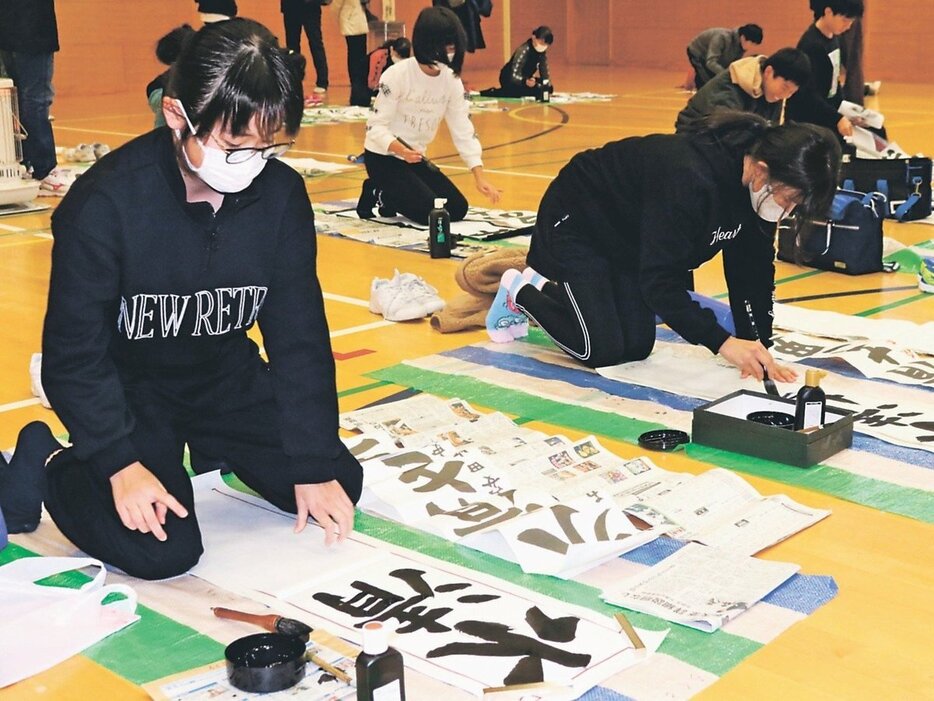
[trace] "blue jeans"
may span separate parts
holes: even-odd
[[[36,54],[2,51],[0,56],[9,75],[18,90],[19,116],[22,124],[28,136],[23,143],[23,164],[33,169],[33,177],[40,180],[46,177],[57,164],[54,138],[49,118],[49,110],[54,94],[52,86],[53,64],[53,53]]]

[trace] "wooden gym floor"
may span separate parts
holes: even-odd
[[[934,610],[933,537],[928,525],[797,488],[747,476],[760,493],[784,493],[811,506],[832,509],[832,517],[766,552],[763,556],[801,564],[801,572],[832,575],[841,589],[836,598],[740,664],[701,696],[719,699],[789,699],[933,698],[930,624]],[[578,151],[632,135],[669,131],[687,95],[673,87],[682,77],[670,72],[574,67],[556,70],[560,89],[616,94],[611,102],[550,106],[510,103],[505,111],[476,113],[474,120],[485,148],[484,160],[489,178],[503,191],[502,209],[534,209],[551,178]],[[422,275],[447,298],[460,292],[452,279],[457,262],[319,236],[319,275],[328,299],[326,303],[335,352],[349,356],[337,362],[338,389],[344,391],[373,384],[364,374],[411,358],[486,340],[483,331],[441,335],[430,328],[427,321],[371,326],[377,320],[365,307],[372,277],[391,277],[394,268]],[[30,355],[39,350],[50,260],[49,212],[0,218],[0,447],[12,447],[19,428],[31,420],[46,420],[58,434],[64,429],[52,413],[31,401],[28,371]],[[877,274],[854,277],[825,273],[781,284],[778,299],[818,296],[804,304],[810,308],[921,322],[934,318],[934,295],[918,295],[914,276]],[[58,99],[53,106],[55,137],[59,146],[101,141],[115,147],[151,127],[141,85],[126,94],[95,99]],[[52,697],[58,699],[144,698],[144,692],[84,658],[77,658],[0,693],[0,699]],[[908,152],[934,153],[934,99],[928,87],[885,83],[880,96],[869,103],[886,113],[889,132]],[[139,584],[141,602],[162,611],[198,608],[199,630],[226,640],[243,631],[211,624],[207,610],[220,594],[178,584]],[[337,161],[362,150],[363,123],[304,128],[292,155]],[[314,203],[357,196],[364,172],[359,169],[306,181]],[[443,129],[430,154],[455,177],[473,205],[485,206]],[[908,245],[934,238],[934,226],[886,223],[886,234]],[[698,289],[711,295],[726,291],[718,262],[699,270]],[[344,411],[389,395],[395,389],[383,387],[346,394],[340,402]],[[697,472],[704,468],[682,455],[653,456],[662,467]],[[470,75],[465,76],[474,90],[492,84],[494,74]],[[776,279],[791,278],[802,269],[778,262]],[[638,455],[638,447],[607,441],[621,455]],[[343,105],[347,88],[336,87],[327,97]],[[12,539],[39,550],[35,542]]]

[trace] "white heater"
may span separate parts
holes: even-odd
[[[30,177],[20,162],[22,158],[22,141],[26,136],[19,119],[17,95],[12,79],[0,78],[0,206],[23,203],[34,199],[39,191],[39,182]]]

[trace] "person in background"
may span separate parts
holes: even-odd
[[[771,341],[775,223],[794,210],[798,222],[825,215],[835,192],[842,150],[831,132],[818,126],[797,124],[771,125],[755,114],[728,112],[715,114],[691,135],[659,134],[627,138],[575,155],[550,183],[540,204],[525,271],[511,270],[503,274],[500,288],[486,321],[492,340],[505,343],[521,335],[528,316],[571,357],[591,368],[644,359],[653,351],[657,317],[690,343],[702,345],[739,368],[743,377],[763,378],[763,367],[775,381],[792,382],[796,373],[777,364],[767,349]],[[721,252],[735,332],[726,329],[712,309],[699,303],[690,295],[692,271]],[[761,343],[744,309],[749,302]]]
[[[845,81],[847,57],[844,53],[840,36],[851,28],[856,19],[862,17],[864,10],[863,0],[811,0],[810,5],[815,20],[801,37],[797,45],[809,58],[811,65],[811,80],[807,88],[802,90],[789,101],[787,117],[796,121],[816,124],[835,130],[841,138],[853,135],[853,123],[838,112],[843,96],[841,86]]]
[[[465,39],[463,29],[453,11],[440,7],[424,8],[417,17],[412,36],[413,57],[398,62],[384,72],[367,126],[364,144],[365,162],[368,178],[364,182],[356,210],[361,218],[372,218],[377,207],[383,212],[398,213],[418,223],[426,224],[436,198],[444,198],[452,221],[459,221],[467,215],[468,201],[453,182],[433,164],[426,163],[426,149],[435,136],[442,120],[446,122],[453,142],[463,160],[473,175],[476,188],[494,204],[499,200],[499,191],[483,176],[482,148],[469,114],[469,99],[459,75],[463,64]]]
[[[74,178],[70,171],[57,167],[54,134],[48,117],[54,94],[52,83],[54,66],[54,53],[60,50],[54,0],[7,0],[0,3],[0,59],[17,90],[20,122],[27,135],[22,145],[23,164],[40,183],[40,194],[64,195]]]
[[[486,46],[481,26],[482,18],[491,16],[493,8],[492,0],[432,0],[432,5],[438,7],[444,7],[452,10],[459,20],[465,32],[465,51],[472,54],[478,49],[485,49]]]
[[[177,58],[184,44],[196,31],[188,24],[183,24],[169,32],[158,40],[155,53],[158,60],[168,68],[151,81],[146,87],[147,100],[154,115],[154,127],[166,126],[162,108],[162,99],[172,65]]]
[[[382,75],[388,67],[402,60],[411,56],[412,47],[409,39],[405,37],[400,37],[384,42],[381,46],[371,52],[368,56],[368,77],[367,84],[374,97]]]
[[[728,69],[716,76],[692,96],[687,105],[678,115],[675,126],[678,133],[688,132],[716,110],[732,110],[755,113],[773,123],[781,123],[786,100],[795,94],[810,79],[810,63],[805,53],[793,48],[783,48],[769,56],[751,56],[733,62]]]
[[[687,55],[695,73],[695,88],[699,90],[716,75],[727,68],[731,63],[743,57],[746,53],[758,49],[763,40],[763,29],[757,24],[746,24],[737,29],[713,28],[705,30],[692,39],[687,48]]]
[[[369,107],[371,99],[371,94],[367,84],[367,75],[368,69],[366,45],[368,28],[367,21],[363,6],[359,0],[334,0],[333,7],[338,14],[338,25],[341,33],[345,38],[347,49],[347,66],[350,83],[350,97],[349,104],[352,106]]]
[[[195,0],[198,6],[198,11],[202,22],[206,24],[230,19],[237,16],[238,8],[235,0]]]
[[[329,70],[322,33],[322,6],[331,3],[320,0],[280,0],[280,9],[283,16],[286,44],[289,50],[301,54],[301,35],[304,28],[316,74],[315,87],[312,92],[320,95],[326,92],[329,85]]]
[[[502,67],[499,77],[500,87],[481,90],[481,96],[496,97],[518,97],[535,96],[539,87],[545,79],[551,81],[547,58],[547,51],[554,41],[554,37],[550,28],[543,25],[533,30],[529,39],[522,43],[514,52],[510,60]]]
[[[33,422],[21,431],[11,469],[0,469],[0,507],[9,521],[35,529],[43,502],[60,531],[81,550],[137,578],[161,579],[181,574],[197,564],[203,549],[191,481],[182,462],[186,443],[192,451],[192,468],[199,472],[223,464],[266,500],[296,516],[294,532],[315,518],[327,544],[345,540],[353,529],[354,505],[362,490],[362,468],[339,439],[335,371],[321,289],[317,276],[314,216],[302,177],[277,159],[291,146],[301,124],[303,59],[281,48],[271,31],[251,20],[237,18],[205,25],[182,47],[162,100],[168,129],[154,129],[118,148],[83,174],[51,217],[54,243],[43,343],[42,382],[52,407],[67,429],[73,446],[63,449],[43,422]],[[261,330],[268,362],[247,332],[256,323]]]

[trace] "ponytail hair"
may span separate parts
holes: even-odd
[[[304,62],[300,54],[292,54],[281,48],[275,36],[259,22],[243,18],[236,18],[225,21],[207,24],[185,43],[170,73],[167,94],[181,101],[200,138],[206,136],[219,122],[235,136],[245,133],[254,117],[259,135],[270,141],[277,132],[284,129],[291,138],[297,134],[302,119]]]

